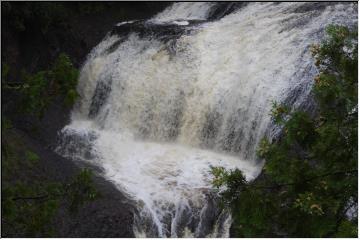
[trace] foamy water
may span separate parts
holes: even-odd
[[[109,34],[89,55],[81,71],[78,88],[80,98],[72,113],[72,123],[62,130],[62,140],[57,151],[66,157],[98,166],[103,170],[101,174],[136,202],[138,211],[135,217],[134,230],[137,236],[181,237],[186,236],[228,237],[231,223],[231,214],[216,207],[216,200],[211,183],[210,166],[221,166],[227,169],[241,169],[249,182],[259,174],[262,164],[256,157],[257,144],[265,136],[273,136],[276,132],[269,115],[272,101],[288,101],[296,108],[306,102],[316,70],[308,50],[311,43],[319,42],[324,35],[324,27],[331,23],[340,23],[351,25],[357,22],[356,9],[350,4],[335,4],[315,7],[314,3],[251,3],[215,21],[193,24],[191,20],[206,20],[217,5],[213,3],[176,3],[145,23],[127,22],[117,24],[117,34]],[[165,28],[169,24],[179,32],[175,34],[166,31],[160,36],[153,29]],[[136,23],[138,31],[122,34],[122,27]]]

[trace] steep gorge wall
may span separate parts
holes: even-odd
[[[77,68],[79,68],[92,48],[101,41],[105,34],[118,22],[134,19],[140,19],[147,18],[161,10],[169,3],[130,3],[126,2],[94,3],[103,6],[98,7],[89,7],[92,3],[62,3],[58,3],[68,12],[62,13],[68,16],[65,20],[65,24],[51,24],[46,32],[41,29],[41,25],[33,15],[40,14],[34,9],[43,3],[2,2],[1,6],[2,16],[2,65],[7,64],[10,68],[9,74],[1,82],[4,87],[4,81],[12,83],[21,82],[20,73],[22,69],[32,73],[50,68],[54,61],[60,53],[66,53]],[[21,139],[23,148],[38,154],[40,161],[34,170],[23,169],[21,179],[26,182],[35,177],[44,181],[68,182],[71,177],[79,172],[79,168],[74,163],[54,153],[52,147],[58,131],[68,123],[71,109],[63,107],[63,99],[59,98],[51,103],[43,119],[39,120],[24,114],[15,113],[19,108],[18,102],[19,92],[2,87],[2,119],[10,119],[14,128],[9,130],[6,134],[2,130],[2,141],[16,146],[13,139]],[[132,237],[133,210],[130,204],[125,198],[112,184],[99,177],[95,177],[95,185],[102,197],[90,203],[86,204],[74,215],[69,215],[63,204],[54,219],[55,237]],[[19,233],[3,224],[1,235],[5,237],[21,237]],[[52,7],[54,3],[45,3],[50,17],[54,17]],[[19,30],[18,21],[22,22],[24,28]],[[19,19],[26,10],[29,15]],[[19,176],[14,176],[14,180],[19,180]]]
[[[60,53],[66,53],[77,68],[81,67],[91,49],[100,42],[107,32],[118,22],[136,19],[146,19],[164,9],[170,3],[140,3],[118,2],[96,3],[87,2],[83,3],[68,2],[62,3],[47,3],[5,2],[1,5],[2,17],[2,65],[7,64],[10,68],[6,81],[11,82],[21,82],[21,70],[31,73],[50,68],[53,63]],[[18,93],[14,91],[8,91],[2,90],[2,113],[11,119],[16,126],[41,141],[53,143],[57,133],[69,120],[70,109],[61,106],[63,99],[58,99],[50,105],[44,117],[40,122],[36,119],[25,116],[17,116],[14,112]],[[31,131],[33,125],[38,126],[37,132]],[[49,25],[45,30],[44,25]],[[46,17],[42,17],[45,13]]]

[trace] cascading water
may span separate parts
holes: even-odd
[[[348,3],[185,3],[174,4],[148,21],[132,21],[118,24],[90,54],[81,71],[78,88],[80,99],[73,110],[71,124],[62,129],[60,142],[57,151],[66,157],[100,167],[102,175],[111,181],[135,203],[138,210],[135,217],[134,230],[137,236],[183,237],[228,236],[231,219],[230,213],[216,208],[216,195],[212,194],[210,166],[222,166],[227,169],[238,168],[243,171],[248,181],[254,179],[261,169],[261,162],[256,160],[256,147],[263,136],[276,134],[276,129],[272,128],[269,113],[272,101],[287,101],[297,108],[306,102],[316,70],[308,52],[310,44],[319,42],[328,24],[355,24],[357,19],[355,6]]]

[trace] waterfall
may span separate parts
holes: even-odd
[[[159,237],[228,237],[231,223],[231,214],[217,207],[217,195],[212,191],[210,166],[221,166],[227,169],[239,168],[250,182],[260,173],[262,163],[256,156],[257,145],[264,136],[274,136],[278,130],[273,125],[269,114],[273,101],[289,103],[295,108],[306,104],[311,88],[313,78],[317,72],[309,52],[310,45],[321,41],[327,24],[341,24],[352,25],[357,22],[356,8],[350,3],[313,3],[309,2],[295,3],[183,3],[175,3],[151,19],[144,21],[134,21],[119,23],[89,55],[81,70],[78,87],[80,97],[73,110],[70,124],[62,130],[57,152],[80,163],[84,163],[101,169],[100,174],[113,183],[135,203],[137,210],[135,214],[134,231],[137,236]]]

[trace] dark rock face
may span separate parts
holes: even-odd
[[[58,212],[60,213],[55,220],[57,222],[62,223],[58,228],[58,237],[134,237],[133,228],[132,230],[134,218],[133,207],[119,191],[115,187],[99,177],[95,179],[97,189],[100,190],[101,198],[86,204],[74,215],[70,215],[66,210]]]
[[[110,79],[106,81],[104,81],[98,82],[96,87],[94,95],[92,98],[92,100],[88,116],[90,117],[88,118],[94,118],[98,113],[100,109],[104,104],[108,97],[111,90],[111,86],[112,80]]]
[[[212,8],[209,14],[209,20],[217,20],[225,16],[226,15],[230,14],[241,8],[247,4],[249,3],[247,2],[220,2],[215,5]]]
[[[26,3],[20,2],[21,3],[12,2],[10,6],[3,6],[2,11],[3,15],[2,30],[3,39],[2,44],[6,47],[2,53],[3,60],[10,65],[16,65],[17,69],[24,68],[31,72],[48,67],[61,51],[69,54],[78,67],[84,62],[86,56],[90,51],[105,35],[116,23],[124,21],[146,19],[161,11],[171,3],[164,2],[162,3],[150,2],[146,3],[126,2],[109,2],[103,4],[103,10],[95,11],[87,13],[80,12],[74,9],[90,8],[95,3],[81,3],[67,2],[61,3],[64,10],[68,12],[65,24],[51,25],[45,33],[41,30],[37,22],[25,21],[25,30],[17,32],[11,24],[12,12],[5,14],[8,8],[16,11],[16,8],[21,8]],[[38,3],[30,3],[30,5],[34,5]],[[12,73],[17,73],[14,69]]]
[[[190,24],[183,26],[173,23],[153,24],[148,22],[142,21],[136,21],[132,23],[129,23],[118,26],[115,26],[111,32],[111,34],[117,34],[121,36],[125,36],[131,33],[137,33],[140,38],[151,36],[155,37],[156,39],[164,42],[168,42],[172,40],[175,40],[185,34],[190,34],[192,29],[188,27],[203,23],[205,21],[199,20],[186,20]]]
[[[16,31],[11,24],[12,16],[5,13],[7,7],[15,10],[25,4],[38,4],[36,3],[13,2],[2,5],[2,62],[9,65],[10,71],[6,81],[11,83],[20,82],[20,70],[24,69],[31,73],[50,68],[52,64],[59,54],[63,52],[69,55],[76,67],[80,68],[90,50],[119,22],[140,19],[146,19],[164,9],[170,3],[164,2],[160,3],[112,2],[104,3],[106,10],[87,14],[70,14],[64,25],[56,25],[49,28],[46,33],[42,32],[36,23],[26,22],[26,29],[22,31]],[[16,91],[8,90],[2,90],[2,116],[11,119],[17,133],[24,141],[27,146],[39,155],[40,161],[39,166],[34,174],[53,181],[66,182],[79,171],[80,167],[73,162],[60,156],[53,152],[58,133],[70,120],[71,108],[64,106],[63,101],[60,97],[51,103],[41,120],[19,113],[18,99],[19,95]],[[70,215],[66,209],[63,205],[54,220],[56,237],[134,237],[132,228],[133,224],[134,209],[131,202],[111,183],[100,177],[95,177],[95,185],[102,197],[81,207],[76,214]],[[69,11],[81,4],[84,6],[94,4],[89,2],[78,3],[72,2],[60,3]],[[2,235],[6,233],[10,237],[16,237],[18,233],[12,233],[3,228]],[[105,100],[106,95],[101,93],[98,97],[100,102]],[[96,115],[96,108],[92,115]]]
[[[71,214],[70,213],[66,202],[62,202],[56,216],[54,218],[52,223],[55,229],[54,237],[134,237],[132,229],[134,212],[133,204],[112,184],[99,177],[95,176],[93,179],[95,187],[100,194],[100,197],[93,201],[85,204],[76,212]],[[31,181],[35,175],[38,180],[49,182],[68,183],[79,172],[80,168],[72,162],[58,155],[45,147],[24,132],[14,129],[7,135],[9,140],[15,137],[22,139],[22,143],[26,148],[35,152],[39,157],[39,164],[27,175],[23,170],[21,176],[14,176],[20,178],[24,181]],[[3,237],[19,237],[17,232],[12,232],[12,229],[5,228],[8,225],[3,225],[2,234]],[[19,236],[23,238],[28,236]]]
[[[66,11],[70,11],[65,24],[50,26],[46,33],[42,32],[39,26],[36,22],[25,22],[25,31],[17,31],[12,24],[13,17],[11,13],[5,14],[7,8],[14,9],[23,7],[24,2],[11,2],[9,6],[2,6],[2,44],[3,48],[2,55],[2,63],[9,64],[10,70],[6,82],[21,82],[20,73],[22,69],[32,73],[49,68],[60,53],[67,53],[76,67],[80,68],[86,57],[93,47],[100,42],[107,32],[111,31],[116,24],[123,21],[146,19],[161,11],[171,3],[165,2],[132,3],[128,2],[112,2],[104,3],[104,10],[86,14],[75,11],[74,9],[80,9],[79,4],[88,7],[94,3],[88,2],[81,3],[69,2],[61,3]],[[43,142],[53,144],[58,130],[59,130],[68,123],[71,109],[63,106],[63,99],[56,99],[48,109],[41,121],[27,116],[18,116],[16,107],[17,93],[14,91],[2,91],[2,113],[10,117],[17,127],[23,130]],[[38,127],[37,133],[32,132],[34,124]],[[28,3],[34,5],[38,3]]]

